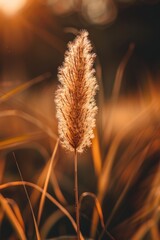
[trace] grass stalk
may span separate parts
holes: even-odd
[[[74,173],[75,177],[74,175],[75,190],[75,207],[76,215],[77,231],[77,240],[80,240],[80,229],[79,214],[79,207],[78,192],[78,180],[77,167],[78,163],[77,165],[77,151],[75,148],[74,157]]]

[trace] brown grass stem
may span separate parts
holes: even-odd
[[[78,158],[77,154],[77,150],[75,148],[74,161],[74,171],[75,177],[74,175],[75,181],[75,208],[76,214],[77,230],[77,240],[80,240],[80,229],[79,214],[79,207],[78,192],[78,180],[77,167],[78,163],[77,165],[77,156]]]

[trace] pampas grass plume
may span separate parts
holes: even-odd
[[[92,47],[90,42],[88,38],[88,33],[86,30],[82,30],[72,43],[71,41],[68,45],[68,51],[66,51],[63,65],[59,69],[58,78],[60,82],[60,85],[56,93],[55,101],[56,105],[58,124],[58,128],[61,144],[68,150],[72,151],[83,152],[84,148],[91,145],[91,140],[94,136],[93,131],[94,126],[95,128],[95,116],[97,112],[97,107],[94,99],[98,85],[95,76],[95,71],[93,66],[95,55],[92,51]]]

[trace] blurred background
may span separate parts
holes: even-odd
[[[100,86],[97,98],[99,109],[97,120],[97,127],[92,149],[86,150],[84,154],[79,156],[79,192],[92,192],[96,194],[102,207],[107,230],[105,232],[93,213],[94,205],[93,199],[87,198],[82,205],[81,222],[82,233],[87,237],[92,236],[96,239],[110,239],[125,240],[132,239],[159,240],[158,224],[159,217],[159,180],[158,176],[160,153],[159,130],[160,110],[159,99],[160,81],[160,0],[154,0],[11,0],[0,0],[0,132],[0,184],[21,180],[15,161],[14,152],[24,180],[34,182],[42,187],[45,180],[45,168],[55,146],[57,135],[57,122],[55,116],[54,93],[58,83],[57,76],[57,70],[63,61],[68,42],[73,40],[80,29],[87,29],[94,51],[97,56],[95,65],[97,79]],[[72,205],[70,211],[74,217],[73,209],[74,201],[73,165],[72,156],[59,147],[56,156],[56,160],[49,187],[49,192],[65,206]],[[66,218],[55,220],[55,215],[50,221],[49,230],[45,225],[51,212],[57,209],[46,199],[47,203],[44,208],[40,227],[42,236],[55,237],[63,235],[74,235],[75,231]],[[23,187],[17,187],[18,189],[7,188],[0,191],[6,199],[14,199],[14,205],[19,206],[25,226],[26,239],[34,239],[34,226],[31,214],[27,212],[28,204]],[[11,223],[6,216],[0,215],[0,239],[17,239]],[[36,215],[38,211],[39,196],[38,193],[35,201],[34,197],[32,204]],[[29,195],[33,194],[32,189],[28,189]]]
[[[144,83],[144,72],[146,68],[152,71],[156,80],[159,70],[159,58],[160,54],[159,39],[160,35],[159,22],[159,17],[160,5],[159,1],[139,0],[102,0],[96,1],[84,0],[69,0],[65,1],[61,0],[36,1],[28,0],[21,0],[7,1],[0,0],[0,37],[1,41],[0,50],[1,56],[0,63],[1,84],[10,81],[14,84],[18,82],[26,81],[45,72],[51,72],[55,77],[57,72],[57,67],[63,62],[63,54],[66,49],[66,45],[69,40],[72,40],[79,29],[87,28],[90,34],[90,38],[94,45],[102,70],[103,82],[105,89],[105,96],[109,97],[111,93],[117,68],[131,43],[134,44],[135,48],[127,67],[123,81],[122,92],[137,90],[139,82]]]

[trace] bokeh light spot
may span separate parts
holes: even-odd
[[[85,18],[90,22],[94,24],[107,24],[111,22],[116,18],[117,14],[117,9],[116,5],[113,0],[100,0],[96,1],[88,0],[83,0],[82,3],[82,13]]]
[[[6,15],[10,16],[14,15],[21,9],[25,6],[26,2],[26,0],[0,0],[0,8]]]

